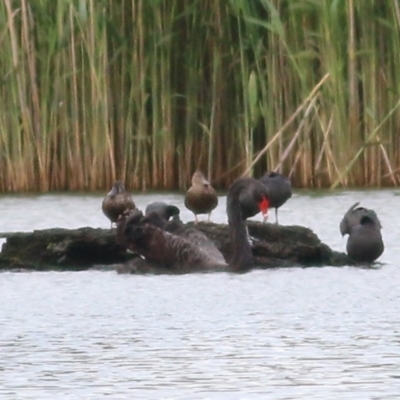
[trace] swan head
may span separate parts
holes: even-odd
[[[180,212],[179,208],[173,205],[168,205],[166,208],[167,216],[168,214],[168,219],[172,217],[172,218],[178,216],[179,216]]]
[[[261,211],[264,221],[268,219],[268,213],[270,205],[270,202],[268,190],[265,186],[266,185],[259,185],[258,183],[252,182],[251,187],[250,185],[251,190],[251,194],[254,202],[257,204],[258,210],[260,213]]]
[[[156,213],[162,218],[166,221],[168,221],[172,218],[174,220],[179,220],[180,209],[176,206],[167,204],[163,202],[154,202],[149,204],[146,208],[145,213],[146,216],[150,214],[151,213]]]
[[[259,181],[253,178],[243,177],[235,180],[229,187],[227,197],[227,206],[228,218],[239,218],[244,220],[261,212],[265,218],[267,218],[270,201],[269,192],[267,187]]]
[[[375,225],[375,221],[368,215],[364,215],[360,220],[360,225],[368,225],[370,226]]]

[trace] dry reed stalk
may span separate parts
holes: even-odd
[[[380,143],[379,146],[380,149],[382,153],[382,155],[388,170],[389,171],[387,175],[390,177],[394,186],[397,186],[398,182],[394,173],[394,171],[389,158],[386,150],[382,143]],[[380,142],[380,139],[378,135],[377,138],[379,142]]]
[[[1,170],[0,191],[93,190],[108,188],[114,179],[124,179],[131,190],[185,188],[194,169],[198,166],[223,187],[237,177],[244,161],[246,173],[258,174],[267,167],[292,174],[294,185],[326,186],[343,185],[397,185],[396,172],[400,163],[400,110],[392,111],[399,97],[398,58],[400,51],[400,7],[398,2],[310,1],[283,2],[279,0],[231,1],[224,2],[124,0],[120,2],[67,0],[60,2],[45,0],[38,2],[4,0],[0,5],[0,41],[3,51],[0,66],[0,166]],[[308,120],[299,117],[318,93],[318,107]],[[287,129],[297,120],[301,127],[297,133]],[[323,79],[323,83],[309,99],[310,93]],[[370,136],[379,127],[379,140]],[[349,170],[338,171],[338,165],[350,166]]]
[[[275,168],[275,171],[279,170],[286,159],[289,156],[293,149],[295,144],[298,140],[305,124],[307,122],[310,115],[311,111],[315,106],[316,101],[318,97],[313,97],[305,110],[304,115],[299,124],[296,131],[293,136],[291,141],[281,156],[279,161]]]
[[[336,174],[339,178],[340,174],[340,171],[337,164],[332,151],[331,147],[329,143],[329,136],[332,129],[333,123],[333,116],[332,114],[329,120],[328,126],[326,129],[322,128],[324,133],[323,142],[323,148],[326,155],[326,161],[329,179],[329,181],[332,181],[334,175],[332,171],[332,166],[335,171]],[[343,181],[339,182],[344,186],[344,182]]]
[[[359,149],[350,162],[345,168],[340,175],[340,176],[334,183],[331,187],[331,189],[335,189],[343,178],[345,176],[348,174],[355,163],[362,154],[371,141],[377,137],[378,133],[382,126],[389,118],[400,106],[400,99],[397,103],[384,118],[375,128],[370,134],[367,139],[364,145]]]
[[[285,130],[295,119],[298,115],[304,108],[313,98],[317,96],[319,90],[324,83],[329,77],[329,74],[326,74],[318,83],[312,90],[305,100],[300,104],[296,110],[288,119],[273,137],[267,144],[258,154],[251,163],[246,169],[242,176],[246,176],[251,169],[260,159],[268,150],[272,145],[282,134]]]

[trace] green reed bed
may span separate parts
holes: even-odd
[[[296,187],[389,186],[399,184],[400,162],[400,89],[398,72],[400,55],[400,7],[397,1],[313,0],[220,0],[123,0],[119,1],[97,0],[4,0],[0,5],[0,43],[2,50],[0,64],[0,191],[96,190],[109,188],[114,179],[123,179],[131,190],[186,188],[194,170],[199,167],[220,187],[225,187],[243,172],[260,176],[268,168],[290,175]]]

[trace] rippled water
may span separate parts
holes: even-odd
[[[397,213],[399,199],[397,191],[362,191],[319,195],[308,192],[298,193],[280,210],[280,223],[299,224],[311,227],[322,240],[336,250],[344,251],[346,240],[339,235],[338,224],[343,214],[353,202],[360,200],[365,207],[375,208],[381,220],[386,249],[376,269],[342,268],[295,268],[253,272],[242,275],[223,273],[176,276],[129,276],[100,271],[23,273],[5,272],[0,274],[0,399],[345,399],[398,399],[400,394],[400,293],[398,289],[400,278],[398,256],[400,232]],[[21,231],[59,226],[70,228],[88,226],[109,228],[109,224],[100,211],[101,196],[80,196],[51,195],[35,197],[0,197],[0,231]],[[136,204],[142,208],[150,201],[165,200],[181,207],[184,221],[193,218],[182,207],[182,197],[178,195],[135,196]],[[226,222],[222,196],[213,221]]]

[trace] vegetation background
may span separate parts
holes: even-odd
[[[202,169],[217,187],[225,187],[244,172],[259,176],[268,168],[290,175],[294,187],[381,186],[398,185],[400,176],[400,6],[398,0],[117,0],[1,0],[0,8],[0,191],[97,190],[109,189],[114,179],[123,179],[130,190],[186,188],[196,167]]]

